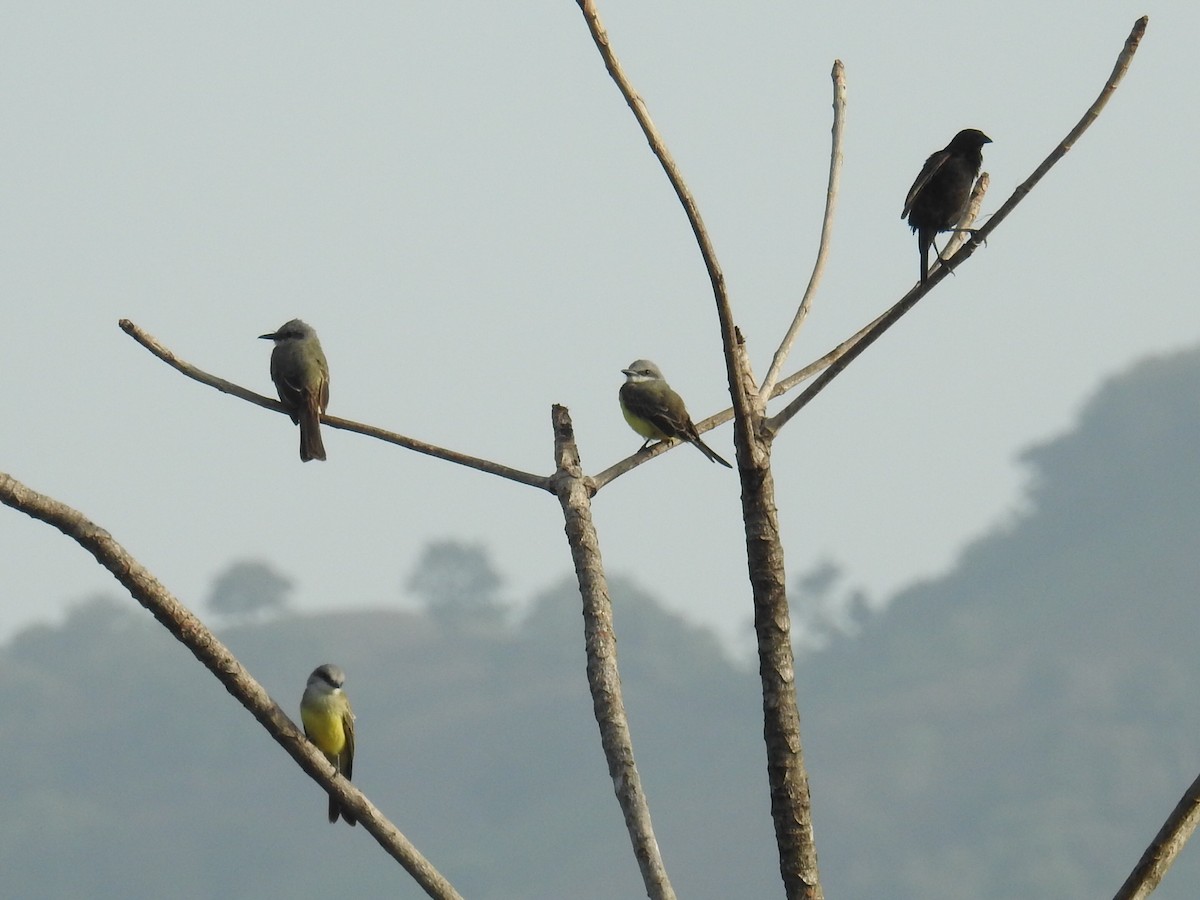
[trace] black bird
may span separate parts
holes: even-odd
[[[954,229],[966,209],[972,188],[982,164],[982,146],[992,141],[987,135],[976,129],[966,129],[959,132],[946,147],[930,156],[907,194],[901,218],[906,218],[912,230],[917,233],[921,257],[921,283],[926,282],[928,277],[928,251],[937,233]],[[934,245],[940,261],[944,261]]]

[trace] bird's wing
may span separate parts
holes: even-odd
[[[647,392],[632,390],[624,392],[623,400],[628,410],[636,416],[650,423],[663,434],[673,438],[684,438],[688,436],[690,421],[681,398],[668,388],[665,393],[654,394]]]
[[[288,410],[298,409],[307,404],[307,393],[303,384],[299,383],[292,379],[284,378],[280,371],[281,367],[274,355],[271,362],[271,376],[281,401]]]
[[[929,156],[907,195],[901,217],[905,218],[909,215],[914,201],[920,192],[934,175],[950,158],[950,154],[945,150],[940,150]]]
[[[320,413],[324,413],[327,408],[329,400],[329,379],[327,369],[324,369],[322,373],[323,376],[320,384],[318,400]]]
[[[345,736],[345,744],[342,751],[342,761],[341,772],[347,780],[351,780],[352,774],[355,749],[355,737],[354,714],[348,706],[343,716],[343,728]]]

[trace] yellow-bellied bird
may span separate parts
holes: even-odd
[[[647,359],[638,359],[622,370],[627,379],[619,391],[620,406],[625,419],[635,432],[647,439],[641,449],[645,450],[652,440],[680,439],[695,445],[709,460],[730,468],[731,464],[716,453],[702,441],[681,397],[668,385],[657,365]]]
[[[300,705],[302,722],[306,736],[324,755],[340,774],[348,780],[352,777],[355,742],[354,714],[344,690],[345,674],[340,667],[332,664],[324,664],[315,669],[309,677]],[[356,825],[356,818],[349,810],[341,806],[331,793],[329,797],[328,816],[330,823],[335,823],[340,815],[351,826]]]

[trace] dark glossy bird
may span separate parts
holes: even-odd
[[[976,129],[964,129],[957,134],[945,148],[929,156],[907,195],[901,217],[906,218],[912,230],[917,233],[921,259],[921,283],[928,280],[928,252],[936,233],[953,230],[964,213],[970,198],[971,191],[982,164],[982,146],[992,141],[987,135]],[[935,245],[939,262],[944,262]]]

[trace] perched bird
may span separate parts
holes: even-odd
[[[346,676],[341,668],[332,664],[324,664],[315,669],[309,677],[300,705],[301,717],[306,736],[347,780],[351,779],[355,746],[354,715],[347,697],[342,688]],[[340,815],[351,826],[356,825],[356,819],[350,811],[340,806],[334,796],[329,795],[328,822],[335,823]]]
[[[901,218],[907,217],[909,227],[917,233],[921,257],[921,283],[928,280],[928,250],[938,232],[953,230],[965,211],[974,183],[982,164],[982,146],[992,140],[978,129],[966,129],[959,132],[946,147],[930,156],[907,194]],[[934,245],[939,261],[944,261]]]
[[[329,397],[329,373],[326,359],[315,331],[301,319],[293,319],[279,328],[276,332],[260,335],[260,339],[272,339],[275,343],[270,362],[270,373],[281,402],[300,429],[300,457],[304,463],[312,459],[325,460],[326,455],[320,432],[320,415],[326,411]]]
[[[625,419],[635,432],[647,439],[641,449],[645,449],[654,440],[680,439],[695,445],[710,460],[731,468],[730,464],[702,442],[681,398],[667,383],[657,365],[647,359],[638,359],[622,370],[627,379],[618,392],[621,408]]]

